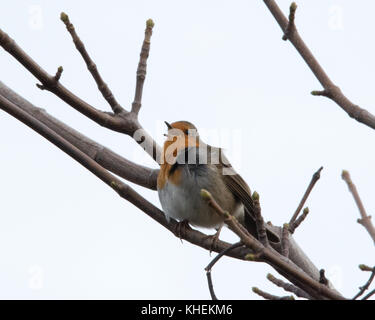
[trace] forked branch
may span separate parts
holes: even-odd
[[[207,190],[201,189],[201,197],[206,200],[209,205],[224,219],[224,221],[233,232],[239,237],[243,244],[254,252],[246,257],[248,260],[255,261],[261,261],[266,262],[272,266],[277,270],[282,270],[289,275],[288,279],[300,287],[302,285],[303,290],[308,290],[307,292],[316,297],[324,297],[330,299],[345,299],[335,291],[313,279],[306,274],[289,260],[271,248],[265,246],[253,236],[239,223],[235,217],[221,208],[212,196]]]
[[[338,105],[351,117],[371,128],[375,130],[375,116],[366,110],[351,102],[342,92],[338,86],[334,84],[305,43],[299,34],[294,22],[296,4],[292,3],[290,7],[289,22],[288,20],[280,9],[275,0],[263,0],[266,5],[276,20],[284,34],[284,38],[288,39],[296,49],[309,67],[324,89],[321,91],[312,91],[311,93],[316,96],[319,95],[324,96],[331,99]]]
[[[158,162],[160,157],[161,150],[154,140],[142,127],[138,121],[137,113],[133,112],[129,112],[121,109],[108,87],[102,79],[95,65],[89,56],[82,42],[78,37],[74,28],[66,15],[62,14],[62,19],[71,33],[77,48],[86,62],[87,66],[94,78],[100,91],[115,111],[114,114],[101,111],[81,99],[61,84],[59,80],[63,69],[54,76],[50,75],[29,56],[4,32],[0,28],[0,45],[7,51],[30,72],[42,83],[37,87],[50,91],[60,98],[75,109],[100,125],[112,130],[126,134],[132,137],[139,144]],[[141,89],[144,83],[138,84],[139,80],[137,78],[137,87]],[[150,29],[150,22],[146,26],[146,33],[149,34],[148,29]],[[144,36],[150,41],[149,35]]]
[[[303,214],[297,222],[297,220],[298,216],[311,192],[316,183],[320,178],[320,174],[323,168],[324,167],[320,167],[313,175],[311,180],[299,204],[291,219],[289,223],[289,231],[293,234],[295,230],[306,217],[309,212],[308,208],[304,208]]]

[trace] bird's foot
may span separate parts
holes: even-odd
[[[188,220],[184,220],[177,222],[177,224],[175,230],[175,235],[180,238],[180,239],[182,243],[182,239],[186,234],[187,230],[192,230],[192,229],[189,224]]]

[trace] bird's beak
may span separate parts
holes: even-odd
[[[164,121],[168,129],[168,130],[172,129],[172,126],[166,121]]]

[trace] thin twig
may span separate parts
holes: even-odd
[[[313,175],[311,180],[299,204],[289,223],[289,226],[293,232],[291,231],[292,234],[294,231],[295,229],[294,224],[307,199],[309,196],[313,188],[316,183],[320,178],[320,172],[322,171],[323,167],[320,167]]]
[[[218,299],[214,291],[213,283],[211,274],[211,270],[207,270],[209,271],[206,271],[207,280],[208,282],[208,286],[210,294],[212,300],[218,300]]]
[[[239,247],[243,245],[243,243],[242,242],[238,242],[220,252],[206,267],[205,269],[208,283],[209,290],[212,300],[218,300],[216,296],[214,291],[212,279],[211,275],[211,271],[213,267],[218,261],[221,257],[225,255],[232,250]]]
[[[361,264],[360,263],[359,268],[361,271],[365,271],[372,272],[373,270],[373,268],[368,266],[369,265]]]
[[[218,261],[220,259],[230,251],[236,248],[243,246],[243,244],[240,240],[240,242],[235,243],[230,246],[222,251],[218,253],[218,254],[205,268],[206,271],[211,270],[213,267]]]
[[[61,77],[63,71],[63,67],[61,66],[59,66],[54,77],[53,78],[53,82],[55,83],[55,87],[56,86]],[[48,91],[48,88],[47,88],[42,84],[37,83],[36,85],[39,89],[43,90],[47,89]]]
[[[367,300],[372,296],[375,294],[375,288],[374,290],[370,291],[367,295],[362,298],[361,300]]]
[[[137,70],[136,85],[135,95],[131,110],[134,114],[138,114],[141,107],[143,87],[146,75],[147,61],[149,55],[150,47],[150,41],[152,34],[152,30],[154,26],[154,23],[152,19],[147,19],[146,26],[145,35],[140,55],[140,58]]]
[[[374,279],[375,275],[375,265],[371,270],[371,274],[368,280],[363,286],[359,287],[359,291],[353,298],[353,300],[355,300],[361,296],[367,290],[368,290],[371,284]]]
[[[300,36],[297,29],[293,27],[293,32],[289,32],[288,39],[296,49],[304,60],[323,87],[325,91],[313,91],[313,95],[324,95],[332,100],[346,112],[349,116],[375,130],[375,116],[366,110],[351,102],[342,92],[338,86],[336,86],[328,76],[315,57]],[[263,0],[263,1],[279,25],[284,34],[289,22],[275,1],[276,0]],[[322,94],[315,94],[319,92]]]
[[[361,216],[362,217],[356,221],[363,226],[367,231],[371,237],[375,244],[375,228],[371,220],[371,216],[368,216],[363,204],[356,187],[352,181],[349,172],[343,169],[342,174],[342,179],[346,182],[350,192],[351,192],[353,196],[359,210]]]
[[[311,91],[311,95],[316,96],[323,96],[329,98],[333,97],[332,96],[331,92],[327,90],[313,90],[315,91]]]
[[[63,67],[61,66],[59,66],[56,73],[54,77],[55,81],[59,81],[61,77],[63,71]]]
[[[295,300],[293,296],[276,296],[268,293],[259,289],[260,288],[254,287],[252,289],[253,292],[267,300]]]
[[[293,234],[295,231],[299,226],[305,219],[309,213],[309,209],[307,206],[303,211],[302,213],[292,225],[293,226],[289,226],[289,231]]]
[[[313,298],[303,290],[300,288],[292,284],[284,282],[284,281],[273,276],[272,274],[268,273],[267,278],[268,280],[277,286],[282,288],[286,291],[293,293],[297,296],[303,298],[305,298],[310,300]]]
[[[259,241],[266,247],[270,244],[269,243],[265,226],[264,220],[261,213],[261,209],[259,199],[259,195],[255,190],[252,195],[252,198],[254,206],[254,210],[256,227]]]
[[[297,7],[296,3],[294,1],[290,6],[289,20],[283,36],[282,38],[285,42],[287,40],[291,33],[292,32],[295,30],[295,14]]]
[[[111,107],[114,113],[120,113],[125,110],[119,105],[111,91],[108,86],[104,81],[101,76],[98,70],[96,65],[91,58],[88,53],[82,41],[77,34],[73,25],[70,21],[68,15],[62,11],[60,18],[62,20],[71,36],[76,47],[79,52],[84,60],[97,85],[99,90],[107,101]]]

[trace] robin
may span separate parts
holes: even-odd
[[[253,214],[253,203],[250,188],[240,175],[236,173],[223,153],[221,149],[206,144],[200,139],[197,129],[192,123],[185,121],[179,121],[171,124],[165,122],[168,128],[167,138],[164,144],[160,169],[157,181],[157,188],[160,201],[167,219],[172,218],[179,220],[179,228],[190,228],[189,224],[199,227],[208,228],[215,228],[218,232],[213,236],[217,239],[224,223],[223,218],[216,213],[201,196],[201,189],[205,189],[210,192],[221,208],[236,217],[253,235],[257,235]],[[181,235],[181,229],[177,232]]]

